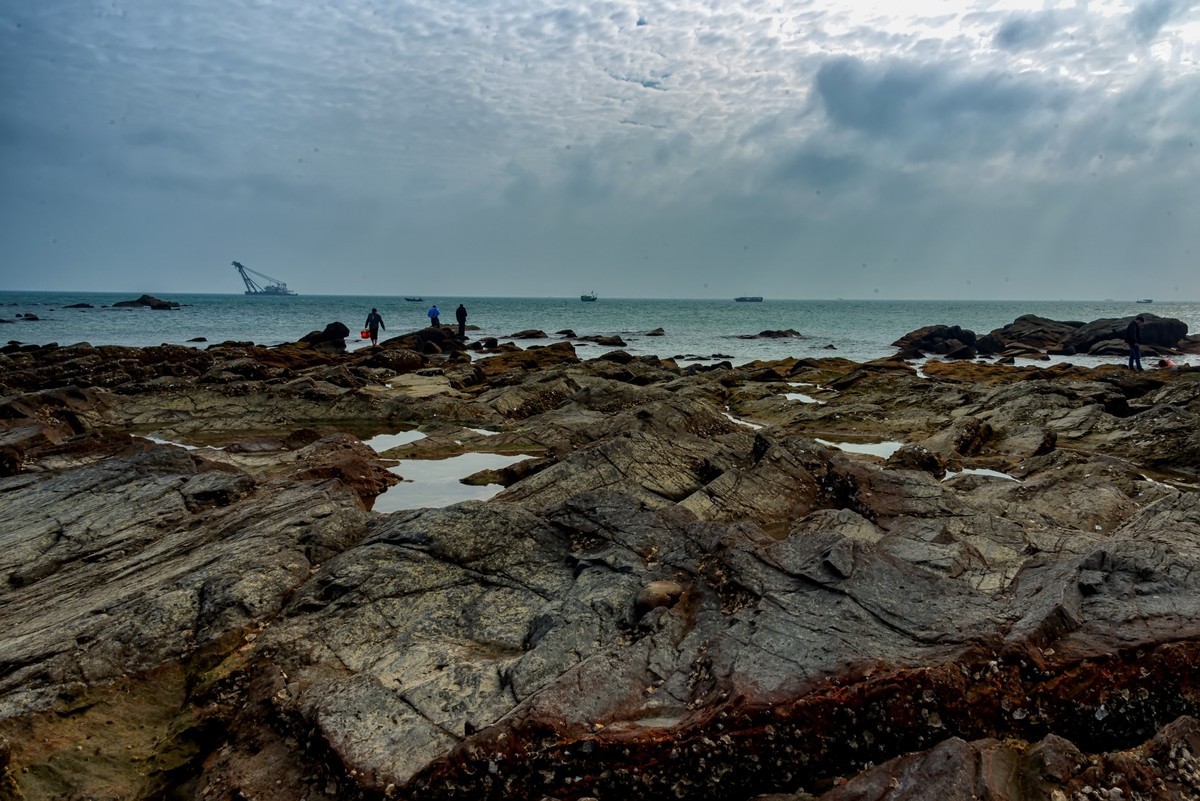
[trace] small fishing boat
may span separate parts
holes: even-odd
[[[763,302],[763,296],[742,296],[735,298],[735,302]]]
[[[405,297],[404,300],[411,302],[423,302],[423,297]]]
[[[586,294],[581,294],[580,300],[584,302],[595,302],[597,299],[597,295],[594,291]]]
[[[1135,302],[1142,304],[1148,304],[1153,303],[1153,299],[1147,298],[1143,298],[1145,299],[1139,299]]]

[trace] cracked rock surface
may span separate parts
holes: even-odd
[[[473,365],[461,351],[409,334],[372,353],[225,344],[208,349],[46,348],[0,352],[0,798],[114,798],[711,799],[1188,799],[1199,794],[1200,502],[1195,482],[1200,383],[1194,374],[1134,375],[1112,368],[1018,368],[976,363],[851,363],[836,358],[682,370],[669,360],[621,355],[580,362],[569,343],[503,352]],[[380,515],[371,505],[413,461],[481,450],[532,457],[493,476],[508,486],[492,499]],[[358,440],[415,425],[426,436],[377,454]],[[893,456],[863,454],[857,446],[884,441]],[[784,399],[797,383],[820,404]]]

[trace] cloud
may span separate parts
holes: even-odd
[[[1015,51],[1038,48],[1049,42],[1058,29],[1057,17],[1052,13],[1014,17],[1003,23],[996,32],[993,41],[996,46],[1004,50]]]
[[[201,157],[212,152],[199,136],[192,132],[164,126],[148,126],[133,129],[123,133],[122,138],[125,144],[138,151],[158,151],[178,156]]]
[[[1141,0],[1129,15],[1129,27],[1140,41],[1147,42],[1155,39],[1166,25],[1179,17],[1196,5],[1195,0]]]
[[[0,12],[0,166],[6,178],[1,227],[13,264],[56,265],[73,241],[80,261],[118,268],[129,253],[180,253],[180,281],[202,274],[195,262],[255,256],[263,265],[296,264],[288,279],[313,291],[354,291],[322,273],[305,282],[300,264],[352,260],[371,287],[387,285],[398,254],[432,274],[450,264],[485,291],[502,275],[504,294],[547,293],[568,266],[629,284],[595,287],[606,295],[670,292],[682,264],[716,284],[723,270],[783,277],[793,264],[893,264],[933,273],[986,246],[999,264],[1023,229],[1045,234],[1022,244],[1021,259],[1052,265],[1071,251],[1063,242],[1077,235],[1111,248],[1121,220],[1146,218],[1161,250],[1200,245],[1162,222],[1200,173],[1193,133],[1200,125],[1195,2],[1148,0],[1132,10],[1116,0],[1072,4],[985,0],[948,11],[944,3],[773,5],[750,0],[662,0],[651,13],[626,0],[554,6],[532,0],[414,0],[398,6],[373,0],[224,2],[128,0],[99,6],[79,0],[47,0]],[[860,277],[836,270],[819,279],[833,285]],[[896,286],[926,286],[919,275],[897,276]]]
[[[861,177],[865,168],[859,158],[804,150],[791,155],[778,164],[773,171],[773,177],[780,184],[801,186],[810,191],[841,187]]]
[[[1047,86],[1035,78],[992,73],[979,76],[966,70],[956,70],[952,64],[918,64],[902,61],[867,63],[855,57],[838,57],[824,62],[816,72],[814,84],[816,96],[833,126],[877,140],[904,146],[903,157],[936,160],[988,156],[1014,147],[1011,131],[1045,111],[1063,112],[1070,103],[1067,93]]]

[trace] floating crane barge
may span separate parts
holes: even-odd
[[[237,269],[246,286],[245,295],[262,296],[293,296],[298,293],[288,289],[286,283],[245,267],[239,261],[233,261],[232,265]],[[251,278],[251,273],[268,283],[261,285]]]

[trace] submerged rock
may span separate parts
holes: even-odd
[[[127,307],[131,308],[142,307],[149,308],[155,310],[171,310],[180,308],[179,302],[163,300],[147,294],[143,294],[139,298],[132,300],[115,302],[111,305],[116,308]]]

